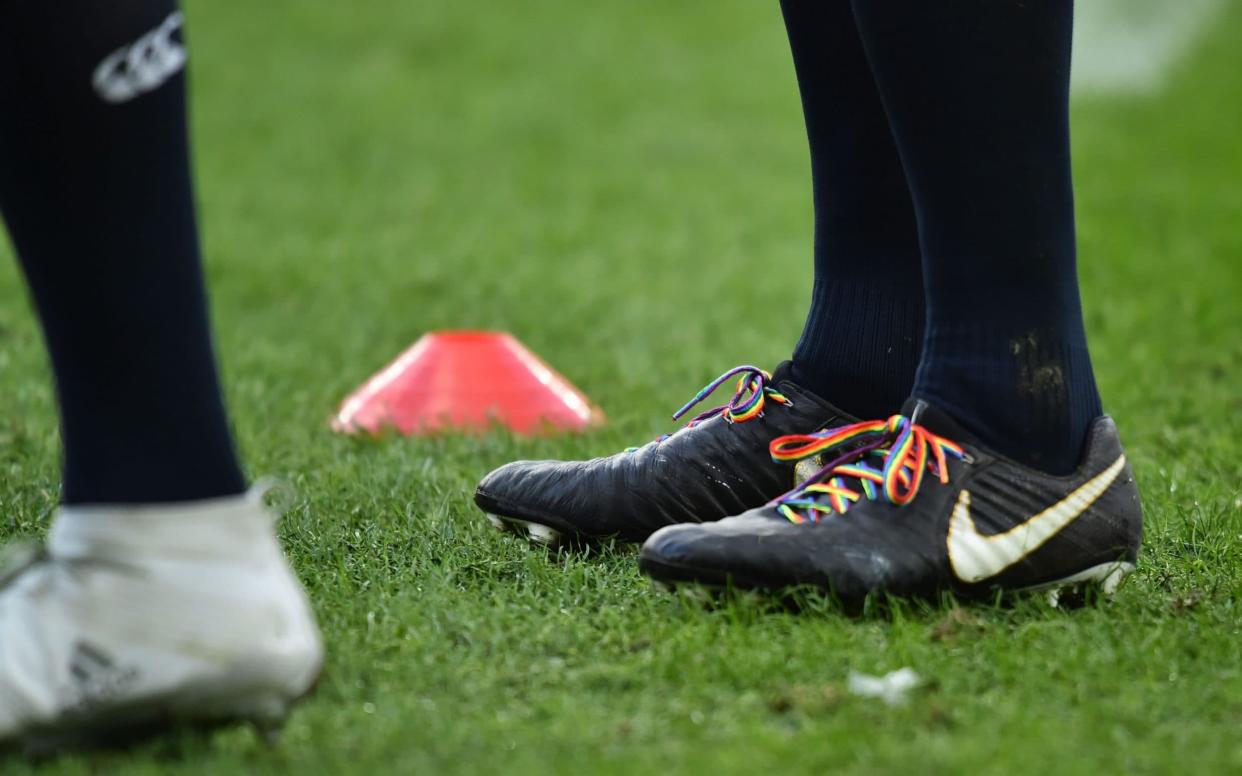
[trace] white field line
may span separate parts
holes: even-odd
[[[1143,92],[1158,89],[1169,71],[1196,41],[1199,35],[1223,6],[1226,0],[1077,0],[1075,12],[1074,56],[1072,84],[1075,92]]]

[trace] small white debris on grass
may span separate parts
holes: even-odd
[[[883,676],[874,676],[851,671],[848,677],[847,686],[849,692],[860,697],[879,698],[890,706],[903,705],[908,700],[907,693],[921,683],[921,678],[911,667],[904,667]]]

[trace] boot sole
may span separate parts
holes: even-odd
[[[250,725],[267,744],[275,745],[292,709],[315,692],[322,677],[322,665],[305,690],[295,696],[279,690],[258,690],[246,697],[212,698],[210,689],[204,687],[201,695],[193,691],[180,690],[157,698],[149,698],[103,709],[93,715],[77,715],[52,724],[32,728],[7,742],[0,742],[0,755],[17,752],[32,760],[45,760],[60,754],[96,750],[123,750],[177,730],[206,735],[223,728],[243,724]]]
[[[562,532],[548,525],[521,519],[501,516],[488,512],[484,512],[485,517],[492,526],[500,530],[524,536],[533,542],[551,548],[555,548],[561,544],[563,536]]]
[[[1007,595],[1043,594],[1050,605],[1054,607],[1091,600],[1095,597],[1108,598],[1114,594],[1124,580],[1136,567],[1133,562],[1116,561],[1097,565],[1071,575],[1041,584],[1002,591]],[[658,584],[668,589],[675,589],[679,586],[699,587],[715,593],[736,589],[759,591],[778,594],[800,587],[806,589],[808,585],[780,587],[713,569],[693,568],[640,557],[640,570]],[[966,598],[985,599],[995,595],[995,588],[982,588],[977,591],[955,591]]]

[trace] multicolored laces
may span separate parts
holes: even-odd
[[[770,453],[775,461],[791,462],[829,453],[839,454],[795,489],[773,501],[775,508],[790,521],[796,523],[817,522],[831,515],[842,514],[861,499],[875,500],[882,498],[898,506],[906,505],[917,495],[926,472],[930,471],[942,484],[948,482],[947,458],[967,459],[966,454],[957,443],[935,434],[903,415],[894,415],[886,420],[867,421],[805,435],[788,435],[776,438],[770,443]]]
[[[792,407],[794,402],[768,384],[772,376],[765,370],[751,365],[741,365],[728,370],[703,388],[686,404],[673,414],[673,420],[679,420],[694,407],[704,401],[732,376],[739,375],[734,395],[727,403],[702,412],[694,417],[684,427],[691,428],[706,420],[719,415],[728,423],[745,422],[757,417],[763,417],[766,403],[769,399],[778,404]],[[664,434],[657,438],[658,443],[670,438],[671,434]],[[626,451],[633,451],[640,448],[632,447]]]

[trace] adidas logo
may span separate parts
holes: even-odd
[[[85,714],[100,704],[106,704],[127,693],[140,676],[137,669],[118,666],[113,658],[97,646],[84,641],[77,641],[70,656],[69,668],[72,684],[62,689],[63,706],[73,713]]]
[[[107,56],[95,69],[92,81],[95,90],[104,101],[115,104],[124,103],[159,87],[184,67],[187,57],[185,48],[172,37],[182,26],[184,19],[182,12],[173,12],[160,25],[131,44],[124,46]]]

